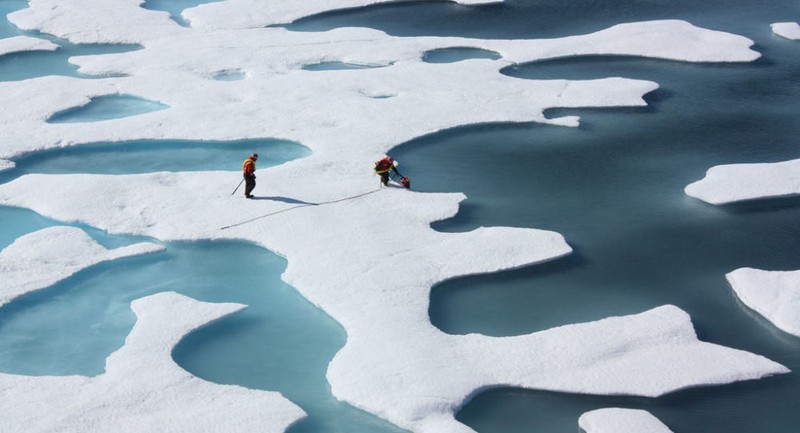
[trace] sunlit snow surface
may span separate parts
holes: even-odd
[[[579,419],[579,425],[584,432],[588,433],[673,433],[671,430],[652,415],[645,411],[641,410],[637,410],[614,408],[600,409],[585,413]]]
[[[0,204],[25,207],[59,220],[84,222],[112,233],[140,234],[163,240],[246,239],[287,257],[286,281],[344,326],[349,340],[329,366],[328,376],[334,396],[417,433],[472,431],[454,419],[454,412],[479,391],[494,386],[513,386],[582,393],[656,396],[693,386],[727,383],[787,372],[784,367],[758,355],[698,341],[687,313],[667,305],[643,313],[504,338],[447,335],[431,325],[427,310],[430,286],[453,277],[509,269],[551,260],[572,252],[561,234],[528,228],[484,227],[465,233],[437,233],[429,224],[455,215],[463,194],[421,194],[396,188],[378,189],[370,164],[400,142],[455,126],[487,122],[541,122],[576,127],[578,117],[546,118],[546,108],[644,106],[643,95],[657,88],[654,82],[617,78],[582,81],[514,79],[497,72],[509,64],[580,55],[628,55],[696,62],[746,62],[759,58],[747,38],[696,27],[682,21],[658,21],[618,25],[593,34],[545,40],[485,40],[443,37],[396,38],[375,30],[346,28],[317,33],[297,33],[281,28],[262,28],[331,9],[362,6],[371,2],[353,1],[288,3],[241,0],[201,5],[182,14],[193,27],[179,26],[166,13],[140,9],[138,0],[32,0],[29,8],[9,15],[20,28],[45,31],[74,42],[142,44],[144,50],[71,59],[82,73],[109,77],[91,80],[54,76],[0,84],[0,100],[16,109],[2,111],[0,159],[11,160],[29,152],[88,143],[156,139],[234,140],[269,136],[300,142],[312,150],[312,156],[260,171],[272,195],[314,205],[299,207],[281,200],[249,200],[231,196],[230,172],[165,172],[134,175],[27,175],[0,186]],[[166,292],[133,302],[139,320],[123,348],[108,357],[106,373],[94,378],[0,375],[0,387],[8,397],[0,407],[0,419],[21,431],[282,431],[303,413],[279,394],[211,384],[190,376],[171,361],[169,353],[185,333],[241,308],[230,304],[211,305]],[[52,124],[45,121],[55,113],[83,106],[94,98],[123,94],[159,102],[169,109],[100,122]],[[465,47],[497,52],[502,59],[474,59],[451,63],[425,63],[422,56],[430,50]],[[5,250],[3,282],[31,256],[46,256],[44,243]],[[310,72],[303,67],[330,62],[386,67]],[[86,264],[54,264],[48,272],[59,279]],[[245,79],[230,81],[213,79],[225,71],[239,71]],[[93,249],[85,240],[72,239],[64,244]],[[42,285],[24,280],[18,283],[35,291]],[[393,230],[386,230],[385,215],[392,215]]]
[[[800,25],[795,22],[784,22],[782,23],[775,23],[771,26],[774,33],[788,39],[795,40],[800,40]]]
[[[772,322],[779,328],[800,338],[800,271],[766,271],[748,268],[742,268],[728,274],[727,278],[737,295],[745,304]]]

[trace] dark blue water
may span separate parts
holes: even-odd
[[[393,152],[418,191],[463,191],[469,196],[456,218],[434,225],[440,231],[462,231],[489,224],[550,229],[562,233],[576,252],[565,259],[512,272],[453,280],[433,288],[430,309],[431,321],[445,332],[458,334],[476,332],[492,335],[517,335],[565,324],[639,312],[669,302],[690,313],[701,339],[765,355],[796,371],[800,370],[800,339],[783,333],[742,305],[734,296],[723,275],[743,265],[772,270],[800,269],[800,198],[778,199],[715,207],[686,196],[682,189],[714,165],[743,162],[771,162],[800,158],[800,87],[800,44],[771,35],[769,24],[799,15],[794,2],[699,4],[640,2],[579,2],[571,6],[553,5],[548,10],[541,3],[529,6],[489,6],[486,21],[515,19],[504,13],[519,7],[518,14],[530,19],[528,34],[554,36],[573,28],[605,27],[618,13],[636,20],[661,17],[688,18],[695,24],[737,32],[753,39],[764,58],[750,65],[685,64],[622,57],[589,57],[516,65],[501,72],[522,79],[588,79],[615,76],[654,80],[662,87],[647,96],[650,107],[594,110],[553,110],[547,115],[581,114],[583,125],[576,129],[531,125],[498,125],[462,128],[415,140]],[[576,429],[577,418],[585,411],[611,406],[649,409],[675,432],[795,432],[800,424],[800,378],[794,373],[766,380],[685,391],[657,399],[582,396],[509,389],[481,393],[459,413],[459,419],[481,432],[570,432]],[[461,24],[431,33],[501,37],[508,27],[488,25],[496,34]],[[401,34],[400,24],[387,18],[387,29]],[[334,13],[331,20],[362,19]],[[546,19],[556,16],[562,31]],[[447,13],[473,15],[459,8]]]

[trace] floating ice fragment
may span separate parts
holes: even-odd
[[[741,301],[750,308],[757,312],[783,331],[800,337],[800,271],[767,271],[749,268],[741,268],[725,275],[728,281]]]
[[[672,431],[654,416],[648,412],[643,410],[639,410],[616,408],[605,408],[584,413],[579,419],[578,423],[581,429],[587,433],[672,433]]]
[[[791,40],[800,40],[800,25],[795,22],[783,22],[781,23],[775,23],[771,25],[773,32],[778,35]]]
[[[783,197],[800,195],[800,159],[774,163],[735,164],[715,166],[708,170],[704,178],[687,186],[685,190],[686,194],[712,204],[718,205],[740,201],[769,198]]]

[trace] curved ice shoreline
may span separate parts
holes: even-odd
[[[146,48],[137,52],[74,58],[83,73],[128,75],[98,80],[50,77],[0,85],[0,98],[19,108],[0,117],[4,135],[0,157],[8,159],[25,152],[97,141],[170,138],[229,139],[270,135],[302,142],[315,152],[310,157],[258,172],[262,192],[314,204],[374,191],[378,182],[370,174],[371,162],[397,144],[422,135],[469,123],[534,121],[577,126],[577,117],[545,119],[543,110],[556,107],[645,106],[642,96],[658,87],[656,83],[619,78],[585,81],[523,81],[499,75],[498,69],[511,63],[587,54],[626,54],[686,61],[751,61],[759,56],[748,39],[672,21],[626,24],[588,35],[534,41],[487,41],[458,38],[395,38],[369,29],[343,29],[317,34],[294,33],[281,29],[195,29],[179,27],[164,14],[140,9],[136,0],[110,6],[104,1],[31,0],[31,8],[11,14],[14,23],[69,38],[72,42],[133,42]],[[502,385],[588,393],[656,396],[687,387],[726,383],[788,372],[784,367],[757,355],[698,341],[687,314],[668,305],[637,315],[561,327],[524,336],[503,338],[446,335],[431,325],[427,315],[428,293],[435,283],[458,276],[527,266],[571,253],[562,235],[541,230],[503,227],[482,228],[466,233],[439,233],[429,223],[454,216],[463,194],[421,194],[393,188],[339,203],[304,207],[225,230],[221,228],[288,208],[286,202],[230,197],[231,187],[240,179],[224,172],[111,175],[27,175],[0,187],[0,203],[27,207],[54,218],[80,221],[117,233],[149,235],[161,239],[247,239],[286,256],[289,264],[284,279],[346,328],[348,343],[330,364],[328,375],[335,396],[416,432],[472,431],[454,419],[454,411],[481,389]],[[137,387],[114,367],[136,365],[145,351],[130,349],[157,342],[161,354],[186,331],[239,307],[206,305],[172,295],[159,295],[135,302],[136,313],[180,306],[181,316],[192,322],[158,337],[164,319],[138,324],[124,348],[110,357],[108,373],[96,379],[3,377],[17,399],[31,407],[78,391],[82,399],[64,412],[101,405],[111,379],[117,388]],[[52,113],[84,103],[93,96],[127,93],[167,103],[172,109],[85,126],[44,123]],[[279,415],[258,418],[243,413],[238,427],[281,431],[300,413],[272,394],[225,387],[226,392],[264,397]],[[503,61],[472,60],[451,64],[425,64],[419,60],[426,50],[466,45],[500,52]],[[115,416],[142,417],[165,401],[150,401],[135,410],[127,395],[112,398],[95,420],[74,420],[76,430],[100,429]],[[222,389],[209,386],[170,365],[167,380],[181,384],[176,392],[201,399]],[[302,66],[324,61],[382,64],[386,68],[328,73],[302,71]],[[209,79],[219,70],[247,71],[246,80],[222,83]],[[11,407],[2,419],[22,424],[32,416],[30,411]],[[61,413],[37,418],[41,430],[58,427]],[[165,378],[144,375],[131,379],[156,390]],[[230,409],[205,400],[207,415]],[[64,13],[54,16],[48,8],[59,6]],[[387,230],[386,217],[391,214],[394,230]],[[34,187],[42,193],[27,194]]]
[[[800,159],[772,163],[731,164],[715,166],[709,169],[704,178],[686,186],[685,193],[711,204],[720,205],[744,201],[800,196]],[[747,268],[742,268],[725,275],[735,292],[743,303],[763,316],[779,328],[791,334],[800,336],[800,271],[790,272],[775,272],[763,271]],[[771,26],[775,33],[788,39],[796,40],[800,39],[800,26],[796,23],[776,23]]]
[[[19,52],[34,51],[54,51],[60,47],[56,44],[47,40],[25,36],[18,36],[14,37],[0,39],[0,56]]]
[[[726,275],[727,279],[740,300],[746,305],[767,319],[780,329],[793,335],[800,337],[800,271],[766,271],[749,268],[741,268]]]
[[[214,384],[194,377],[174,363],[170,352],[185,334],[244,308],[241,304],[213,304],[197,301],[173,292],[165,292],[133,301],[132,306],[138,319],[122,348],[107,358],[105,374],[94,377],[73,376],[63,377],[50,376],[40,377],[0,374],[0,391],[4,397],[0,409],[4,430],[18,432],[56,431],[74,433],[97,432],[154,432],[176,431],[216,433],[221,432],[281,432],[304,415],[300,409],[277,393],[249,389],[237,386]]]
[[[793,196],[800,195],[800,159],[775,163],[745,164],[735,164],[715,166],[708,170],[704,178],[687,186],[684,191],[689,195],[715,205],[719,205],[742,201]]]
[[[136,255],[147,254],[163,250],[160,245],[149,243],[141,243],[112,250],[108,250],[97,243],[82,230],[70,227],[51,227],[20,237],[11,245],[0,251],[0,307],[25,294],[46,288],[68,277],[81,270],[99,263]]]
[[[600,409],[585,413],[579,418],[579,425],[581,429],[587,433],[672,433],[672,431],[647,411],[616,408],[607,408],[605,409]]]

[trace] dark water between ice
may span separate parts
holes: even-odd
[[[454,280],[435,287],[431,295],[431,321],[445,332],[514,335],[565,324],[639,312],[670,302],[691,314],[700,339],[758,353],[800,372],[800,339],[782,333],[738,303],[723,275],[743,265],[772,270],[800,269],[800,198],[715,207],[686,196],[682,189],[714,165],[738,162],[770,162],[799,158],[800,44],[771,35],[769,23],[800,20],[800,3],[793,0],[743,1],[578,0],[571,2],[544,0],[475,7],[438,3],[406,3],[324,14],[288,27],[304,32],[344,26],[370,26],[398,35],[447,35],[493,38],[535,38],[565,36],[599,30],[617,23],[666,18],[686,19],[696,25],[738,33],[753,39],[764,58],[752,64],[696,65],[642,59],[597,57],[507,67],[502,73],[522,79],[626,77],[657,81],[661,88],[648,96],[648,108],[557,111],[548,115],[580,114],[583,122],[579,129],[534,125],[490,125],[461,128],[412,141],[393,152],[418,191],[464,191],[469,197],[456,218],[434,225],[440,231],[464,231],[486,224],[550,229],[563,234],[576,252],[567,258],[517,271]],[[25,297],[0,311],[0,370],[32,374],[99,374],[106,355],[120,346],[133,323],[129,300],[163,290],[177,290],[202,300],[247,303],[251,308],[189,336],[175,351],[174,358],[189,371],[209,380],[280,391],[311,414],[290,433],[351,432],[397,432],[392,426],[332,399],[324,378],[327,363],[344,342],[344,330],[278,279],[286,264],[275,255],[244,243],[169,243],[164,253],[99,265],[45,291]],[[646,408],[677,433],[794,433],[800,425],[800,377],[793,373],[764,380],[684,391],[656,399],[586,396],[508,389],[483,392],[460,412],[458,418],[481,433],[574,432],[582,412],[608,406]],[[139,167],[139,162],[175,159],[184,143],[151,157],[160,147],[132,145],[130,154],[102,146],[24,160],[0,182],[27,172],[94,172],[95,167],[114,166],[125,172],[159,171],[162,167]],[[26,233],[58,223],[24,210],[0,208],[0,249]],[[222,161],[242,159],[213,146],[199,150],[198,169],[229,169]],[[85,228],[104,245],[113,247],[134,241]],[[41,76],[45,65],[33,62],[21,68],[18,77]],[[171,1],[149,6],[179,14],[178,2]],[[0,13],[24,6],[24,2],[1,0]],[[70,48],[46,60],[63,68]],[[14,36],[14,28],[0,22],[0,37]],[[210,157],[214,168],[199,164]]]

